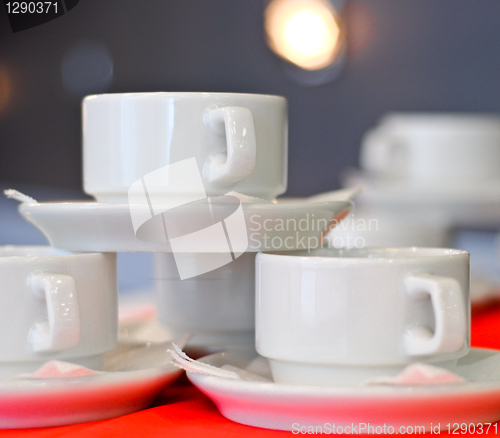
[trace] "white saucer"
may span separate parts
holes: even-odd
[[[169,357],[165,350],[165,359],[162,364],[141,370],[140,361],[134,360],[130,370],[110,372],[74,377],[36,378],[13,380],[0,380],[0,428],[28,428],[57,426],[108,419],[150,407],[162,390],[177,379],[182,371],[167,362]]]
[[[357,200],[361,203],[379,208],[383,207],[396,212],[415,213],[421,214],[425,213],[438,214],[451,225],[460,226],[492,226],[497,228],[500,224],[500,181],[477,181],[460,184],[422,184],[418,185],[403,181],[395,180],[388,180],[372,177],[357,169],[350,169],[343,179],[343,185],[348,186],[364,185],[364,190],[358,195]]]
[[[123,252],[172,252],[169,242],[144,241],[136,237],[132,223],[129,204],[105,204],[94,202],[69,202],[22,203],[19,208],[22,215],[44,233],[52,246],[62,249],[74,251]],[[327,202],[273,203],[269,202],[241,204],[246,221],[249,245],[247,251],[307,249],[307,245],[312,248],[318,242],[330,223],[349,211],[351,204],[346,201]],[[182,214],[191,215],[196,213],[195,209],[185,209]],[[141,205],[135,207],[140,214]],[[145,214],[150,214],[148,209]]]
[[[236,380],[187,372],[190,381],[215,402],[221,413],[227,418],[238,423],[270,429],[285,430],[300,433],[302,427],[313,427],[318,434],[316,427],[323,427],[323,433],[332,433],[325,430],[334,426],[337,433],[343,432],[352,434],[363,433],[359,431],[359,424],[373,427],[375,433],[385,426],[394,428],[394,433],[401,433],[400,427],[421,426],[436,433],[436,426],[440,426],[441,433],[446,431],[449,423],[452,432],[455,424],[466,424],[493,423],[500,419],[500,351],[473,348],[467,356],[459,360],[459,364],[454,372],[467,379],[468,383],[421,386],[373,386],[340,388],[332,387],[297,386],[254,381]],[[205,357],[199,361],[219,367],[227,365],[243,368],[260,356],[253,350],[234,350]],[[264,357],[256,368],[264,369],[268,362]],[[353,425],[358,425],[357,431],[345,430]],[[270,371],[264,377],[270,378]]]

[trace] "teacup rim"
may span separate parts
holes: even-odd
[[[286,97],[279,95],[270,94],[252,93],[222,92],[198,91],[156,91],[152,92],[135,92],[113,93],[104,93],[88,95],[83,99],[84,104],[90,100],[110,98],[117,99],[125,97],[150,97],[165,96],[170,97],[179,96],[192,97],[204,95],[219,97],[226,96],[252,98],[274,98],[278,100],[287,101]]]
[[[0,245],[0,262],[8,260],[33,259],[44,258],[44,259],[54,257],[69,257],[94,256],[102,253],[97,252],[90,252],[70,251],[53,247],[49,245]]]
[[[301,250],[276,252],[270,251],[258,252],[257,258],[272,261],[282,260],[291,263],[295,261],[311,261],[338,262],[373,263],[374,260],[387,262],[417,260],[428,260],[433,258],[464,257],[462,256],[470,257],[470,253],[464,250],[451,248],[407,246],[409,247],[376,247],[354,248],[319,248],[311,250]],[[355,254],[358,253],[367,255],[354,255],[342,256],[342,252]],[[329,251],[333,255],[328,255]]]

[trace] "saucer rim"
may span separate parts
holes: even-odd
[[[348,168],[342,180],[350,185],[363,185],[365,189],[357,196],[364,201],[375,199],[381,202],[389,203],[398,201],[408,204],[433,204],[437,203],[454,204],[486,203],[494,201],[500,202],[500,178],[482,181],[471,181],[467,183],[467,190],[463,190],[465,186],[446,185],[441,181],[430,182],[426,184],[411,184],[410,180],[385,179],[377,177],[357,168]]]
[[[425,428],[425,432],[432,432],[436,424],[443,425],[456,422],[465,424],[494,423],[500,418],[500,376],[495,382],[491,381],[419,386],[334,387],[300,386],[262,382],[236,380],[188,372],[187,376],[191,382],[214,402],[223,416],[237,423],[268,429],[297,432],[296,426],[322,427],[328,424],[335,427],[338,434],[338,427],[351,428],[355,425],[368,424],[375,428],[387,425],[394,428],[404,425],[418,425]],[[225,363],[229,365],[231,354],[253,353],[247,360],[258,355],[253,348],[230,353],[226,352],[205,357],[201,360],[210,364],[215,364],[214,359],[226,356]],[[485,358],[492,354],[499,354],[498,350],[472,348],[472,354],[479,355],[478,359]],[[242,367],[242,362],[233,364]]]
[[[181,370],[170,364],[166,364],[150,368],[138,369],[122,371],[101,371],[96,374],[92,374],[75,376],[20,378],[0,379],[0,397],[8,395],[16,395],[24,393],[32,393],[36,392],[45,394],[59,392],[66,392],[70,389],[75,389],[80,387],[91,390],[97,387],[119,385],[125,383],[139,383],[144,380],[144,381],[162,377],[175,377],[176,374],[183,374]]]
[[[149,207],[139,204],[117,203],[102,203],[97,201],[81,200],[54,200],[56,201],[26,202],[19,204],[20,211],[24,211],[27,208],[38,208],[61,209],[62,207],[71,208],[96,208],[103,209],[107,208],[113,210],[123,209],[124,208],[128,210],[130,205],[149,209]],[[281,209],[286,210],[297,209],[301,210],[307,207],[312,207],[319,208],[323,207],[327,210],[336,205],[341,204],[347,207],[352,205],[352,201],[345,200],[339,201],[307,201],[307,198],[297,198],[297,200],[292,202],[287,201],[283,202],[278,199],[276,202],[271,201],[253,202],[246,203],[241,202],[242,207],[247,208],[261,208],[270,207],[274,209]],[[158,207],[168,206],[170,204],[158,204]]]
[[[128,204],[107,204],[96,202],[81,202],[59,201],[57,202],[23,203],[19,205],[19,211],[23,217],[41,231],[52,246],[69,251],[116,252],[173,252],[168,242],[151,242],[138,239],[135,234],[130,216],[130,209]],[[279,219],[285,221],[294,218],[296,222],[306,216],[314,219],[314,213],[324,213],[332,220],[337,217],[352,210],[354,204],[350,201],[324,201],[320,202],[274,203],[270,202],[241,204],[245,216],[260,215],[260,221],[275,220]],[[319,230],[299,231],[295,230],[285,231],[284,236],[280,230],[265,230],[264,234],[268,242],[275,235],[279,235],[282,243],[287,236],[291,236],[297,241],[302,242],[311,232],[315,235],[319,245],[322,236],[327,230]],[[247,248],[247,252],[257,252],[268,249],[264,238],[264,247],[257,247]],[[71,233],[69,234],[67,225],[61,229],[58,224],[62,222],[71,224]]]
[[[166,363],[147,368],[138,367],[131,370],[102,372],[96,374],[77,376],[66,376],[46,378],[13,378],[0,380],[0,429],[20,429],[63,426],[73,424],[105,420],[129,414],[150,407],[157,396],[179,378],[183,371],[170,363]]]

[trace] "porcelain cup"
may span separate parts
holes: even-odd
[[[2,246],[0,250],[0,377],[34,371],[46,362],[54,359],[72,362],[98,369],[102,354],[116,346],[118,329],[117,314],[116,253],[70,253],[43,246]]]
[[[408,247],[410,248],[321,249],[309,252],[274,253],[258,253],[256,261],[256,348],[259,354],[269,359],[275,382],[283,383],[321,385],[355,385],[373,377],[394,375],[412,362],[425,362],[452,369],[457,359],[468,353],[470,343],[469,254],[465,251],[449,249]]]
[[[129,188],[135,183],[143,185],[156,202],[181,204],[200,199],[200,191],[209,196],[221,195],[231,191],[270,200],[285,192],[287,183],[287,102],[283,97],[266,95],[220,93],[191,93],[159,92],[94,95],[86,97],[83,102],[83,156],[84,192],[94,196],[99,202],[127,203]],[[191,170],[186,160],[196,159],[196,174],[188,174]]]
[[[483,114],[437,113],[392,113],[385,116],[376,127],[368,131],[362,141],[360,156],[360,164],[363,169],[378,177],[400,179],[413,183],[422,185],[439,183],[452,184],[500,179],[500,116]]]
[[[255,341],[255,253],[244,253],[230,263],[198,276],[182,280],[180,279],[174,256],[169,253],[156,253],[155,258],[155,282],[159,320],[170,329],[174,337],[189,333],[194,334],[187,345],[192,349],[198,349],[207,352],[239,346],[252,346]],[[183,263],[190,263],[196,265],[204,254],[183,254]],[[200,263],[206,263],[204,259]]]

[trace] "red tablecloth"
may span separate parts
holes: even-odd
[[[290,432],[273,431],[241,425],[225,419],[210,400],[188,382],[187,378],[182,377],[177,383],[166,389],[157,401],[155,407],[142,411],[110,420],[52,428],[24,430],[0,430],[0,438],[9,437],[28,437],[41,438],[62,436],[75,438],[79,437],[92,438],[103,437],[110,438],[117,437],[121,438],[134,437],[203,437],[207,436],[228,437],[268,437],[293,436]],[[500,348],[500,306],[493,307],[484,309],[473,315],[471,335],[473,347]],[[494,434],[494,429],[490,428],[490,434]],[[500,423],[497,431],[500,433]]]

